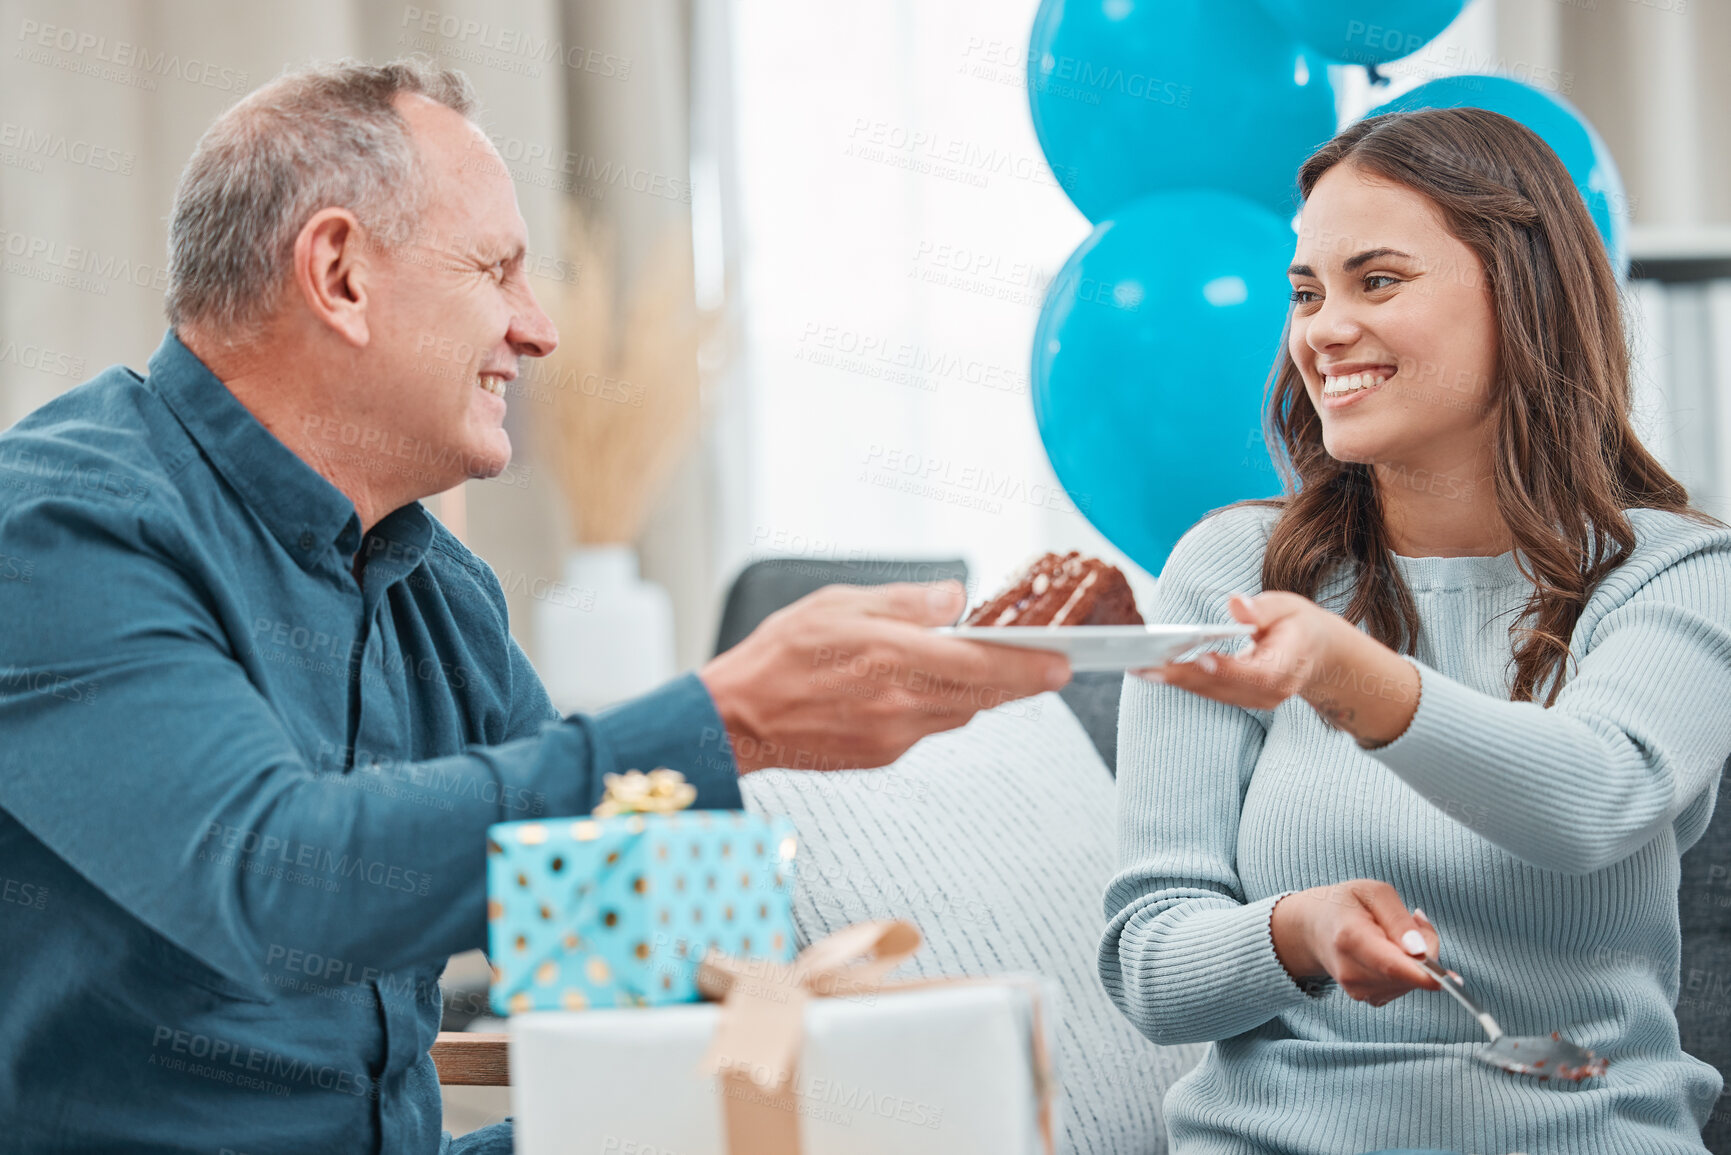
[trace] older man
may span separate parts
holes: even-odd
[[[0,1146],[10,1152],[438,1152],[440,1100],[428,1051],[440,1021],[437,976],[448,955],[484,944],[484,828],[498,820],[589,810],[604,771],[667,765],[687,773],[704,808],[739,806],[738,774],[778,761],[881,766],[926,733],[960,725],[977,706],[1061,685],[1069,673],[1059,658],[938,641],[921,626],[953,620],[961,605],[954,586],[825,591],[776,615],[739,647],[650,695],[600,715],[559,718],[508,628],[497,579],[415,500],[506,468],[505,393],[522,357],[546,355],[558,339],[525,280],[525,229],[507,172],[477,126],[462,76],[402,62],[291,74],[252,95],[211,127],[188,166],[172,212],[170,332],[142,375],[117,367],[46,405],[0,438],[0,598],[0,1053]],[[821,648],[865,655],[873,669],[920,670],[869,693],[810,676]],[[474,357],[434,373],[420,356],[431,336]],[[325,433],[359,426],[360,455]]]

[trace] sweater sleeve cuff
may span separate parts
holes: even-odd
[[[1280,961],[1273,944],[1272,923],[1274,907],[1283,899],[1296,892],[1289,891],[1281,893],[1252,905],[1263,913],[1261,927],[1268,940],[1268,953],[1273,957],[1275,967],[1293,988],[1310,998],[1319,998],[1328,992],[1334,984],[1332,976],[1297,978],[1291,975]]]
[[[1184,919],[1163,934],[1159,953],[1173,970],[1165,984],[1173,1003],[1167,1013],[1186,1022],[1181,1031],[1184,1038],[1223,1038],[1248,1030],[1322,993],[1322,984],[1301,985],[1284,969],[1273,946],[1271,920],[1274,905],[1286,895],[1281,894],[1239,906],[1213,908]]]
[[[1423,666],[1409,656],[1401,655],[1414,668],[1415,678],[1418,684],[1414,705],[1414,715],[1423,705]],[[1399,740],[1411,728],[1412,718],[1409,717],[1406,727],[1392,739],[1377,743],[1368,743],[1361,739],[1356,739],[1358,746],[1368,752],[1384,748]]]
[[[704,682],[694,673],[683,676],[651,692],[599,713],[593,720],[599,735],[611,750],[618,770],[668,768],[678,771],[697,789],[696,809],[743,809],[736,762],[722,722]]]
[[[1418,703],[1406,729],[1392,741],[1380,746],[1366,747],[1366,752],[1408,781],[1422,781],[1458,760],[1460,736],[1484,725],[1482,715],[1475,710],[1476,702],[1484,696],[1410,656],[1405,657],[1418,674],[1420,685]]]

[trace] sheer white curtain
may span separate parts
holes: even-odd
[[[734,470],[741,499],[722,534],[724,570],[760,555],[966,557],[978,586],[993,586],[1040,549],[1075,548],[1121,560],[1064,496],[1041,451],[1027,387],[1031,338],[1045,286],[1090,228],[1054,181],[1033,134],[1022,75],[1035,0],[804,4],[743,0],[726,6],[734,129],[730,157],[740,339],[734,377],[739,442]]]

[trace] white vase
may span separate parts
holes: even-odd
[[[675,663],[672,604],[665,589],[640,578],[636,551],[626,544],[572,548],[565,557],[563,581],[538,595],[533,615],[537,670],[560,713],[589,712],[642,694],[673,677]]]

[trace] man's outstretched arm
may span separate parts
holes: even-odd
[[[0,523],[0,546],[35,560],[36,581],[0,587],[0,781],[0,806],[113,901],[175,945],[238,982],[255,981],[274,941],[388,971],[441,959],[485,940],[485,830],[495,821],[532,816],[511,800],[534,798],[548,817],[588,812],[607,773],[667,764],[698,784],[700,808],[738,807],[736,749],[746,770],[771,765],[840,768],[888,763],[925,733],[961,725],[977,710],[1063,682],[1068,669],[1057,656],[936,639],[923,624],[953,617],[961,591],[911,586],[825,590],[771,617],[758,632],[702,671],[600,715],[551,720],[510,741],[394,768],[394,778],[431,789],[436,806],[408,791],[371,791],[361,774],[316,773],[235,655],[205,592],[180,567],[173,531],[146,524],[135,508],[84,499],[38,498],[13,506]],[[533,672],[513,645],[511,679],[532,686]]]
[[[385,970],[432,962],[485,942],[485,830],[500,820],[588,812],[606,773],[669,764],[699,785],[699,807],[738,807],[737,771],[717,733],[722,724],[704,687],[691,675],[601,716],[530,721],[515,740],[392,768],[386,790],[374,774],[315,772],[274,707],[250,680],[204,591],[177,564],[172,532],[120,503],[53,497],[14,503],[0,519],[0,551],[33,559],[32,581],[0,584],[0,807],[127,912],[205,964],[243,984],[255,982],[274,942]],[[515,650],[510,680],[532,686],[533,671]]]

